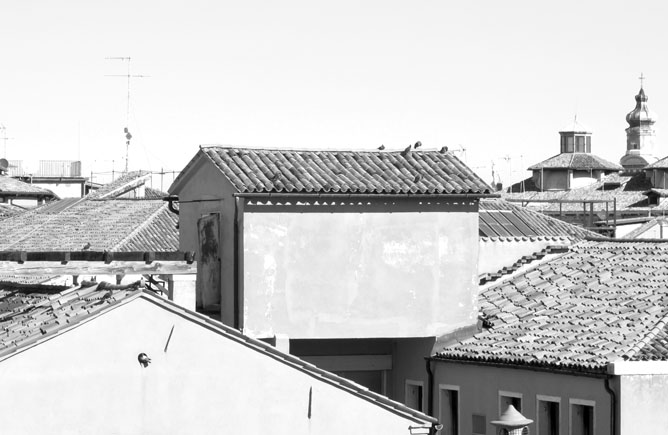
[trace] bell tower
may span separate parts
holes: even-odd
[[[655,131],[654,127],[657,117],[648,107],[647,103],[648,99],[643,87],[645,77],[641,74],[640,78],[641,86],[639,92],[635,97],[636,103],[636,107],[626,115],[626,120],[629,126],[626,130],[627,138],[627,148],[626,153],[620,160],[620,164],[626,169],[631,171],[641,169],[658,160],[654,157],[655,135]]]

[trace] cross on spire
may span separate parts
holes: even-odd
[[[641,90],[643,87],[644,81],[646,77],[645,77],[643,73],[641,71],[641,77],[640,75],[639,79],[641,83]]]

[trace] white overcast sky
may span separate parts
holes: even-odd
[[[123,168],[126,79],[104,75],[127,73],[125,64],[104,57],[132,56],[132,73],[151,77],[133,80],[129,127],[133,135],[129,168],[181,170],[201,144],[303,148],[373,149],[381,144],[398,150],[420,139],[426,148],[466,148],[466,162],[490,182],[490,162],[495,161],[500,178],[521,178],[523,168],[558,153],[558,131],[578,115],[578,120],[594,130],[592,152],[617,163],[625,150],[625,114],[633,109],[642,71],[651,109],[668,120],[667,2],[599,1],[347,1],[206,1],[70,0],[48,1],[3,0],[0,4],[0,122],[7,128],[7,159],[83,159],[86,171]],[[668,155],[668,125],[659,120],[657,129],[663,157]]]

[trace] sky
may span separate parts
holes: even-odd
[[[398,150],[419,140],[427,150],[447,146],[490,183],[493,165],[497,182],[517,181],[527,176],[526,167],[559,153],[559,132],[576,118],[593,132],[591,152],[616,163],[626,151],[625,115],[634,108],[642,72],[649,106],[659,117],[656,127],[661,157],[668,156],[668,63],[666,54],[668,3],[650,0],[638,6],[626,1],[427,1],[361,0],[203,1],[80,0],[32,1],[3,0],[0,6],[0,125],[0,151],[7,159],[34,162],[41,159],[82,160],[85,174],[125,170],[125,126],[132,132],[128,166],[130,170],[180,171],[203,144],[300,149],[374,149],[381,145]],[[127,78],[127,62],[108,57],[131,57],[131,74],[145,76],[131,79],[129,117],[127,111]]]

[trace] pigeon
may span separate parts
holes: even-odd
[[[413,145],[409,145],[408,147],[404,149],[401,153],[401,155],[405,157],[410,154],[412,146]]]
[[[416,149],[422,146],[422,145],[421,141],[417,141],[414,145],[415,150]]]
[[[417,174],[414,178],[414,183],[418,183],[421,179],[421,178],[420,174]]]
[[[448,152],[448,148],[449,147],[445,146],[441,148],[439,152],[443,154],[447,152]]]
[[[151,363],[151,359],[144,353],[140,353],[138,356],[138,360],[140,364],[141,365],[145,368]]]
[[[384,151],[385,147],[383,143],[379,148],[378,146],[378,150],[382,151],[383,149]]]
[[[89,250],[91,246],[92,245],[88,242],[83,246],[82,250]]]

